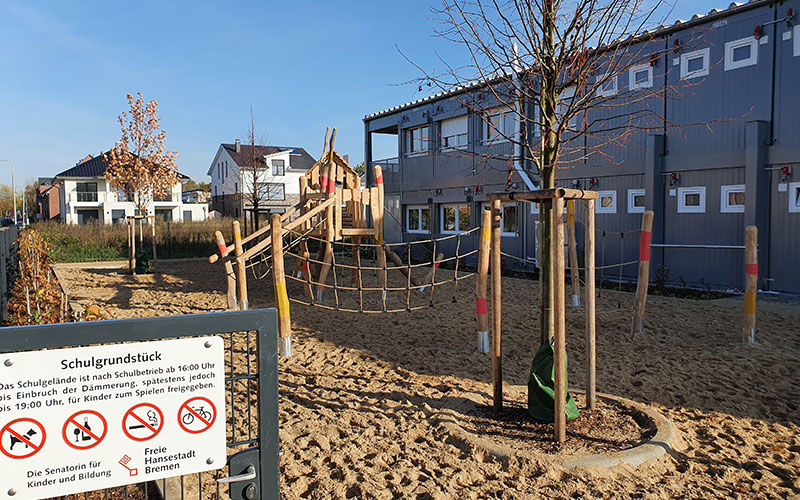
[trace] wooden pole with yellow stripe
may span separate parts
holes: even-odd
[[[748,226],[745,230],[745,286],[744,309],[743,343],[755,344],[756,310],[756,300],[758,284],[757,226]]]
[[[288,357],[292,356],[291,325],[290,306],[288,298],[285,278],[282,222],[279,214],[273,214],[271,222],[271,237],[273,257],[273,272],[275,301],[278,314],[279,354],[283,357]]]
[[[575,220],[575,200],[567,200],[567,226],[570,268],[572,291],[572,307],[580,307],[580,278],[578,260]]]
[[[246,270],[244,258],[242,256],[243,252],[242,237],[241,238],[240,224],[238,220],[233,220],[233,233],[235,249],[236,265],[236,271],[238,290],[238,302],[239,310],[248,310],[248,302],[246,278]]]
[[[645,309],[649,280],[650,258],[650,247],[654,212],[650,210],[646,210],[643,215],[640,240],[640,249],[638,275],[635,303],[634,317],[632,321],[631,334],[634,336],[643,332],[643,320]]]
[[[479,256],[478,272],[476,282],[476,300],[477,338],[478,352],[483,353],[490,353],[489,327],[487,301],[486,297],[487,293],[488,275],[491,247],[492,217],[492,213],[490,209],[482,210],[481,236]]]

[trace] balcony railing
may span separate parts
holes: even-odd
[[[399,157],[393,157],[384,159],[376,160],[371,163],[372,167],[376,166],[380,166],[382,170],[382,174],[384,178],[384,182],[391,183],[401,182],[402,181],[399,162]]]
[[[98,192],[76,192],[76,201],[81,202],[98,202]]]

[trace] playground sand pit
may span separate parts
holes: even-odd
[[[736,298],[702,301],[652,296],[648,298],[645,336],[632,341],[629,336],[633,295],[602,290],[597,305],[597,390],[651,406],[674,423],[683,446],[660,459],[635,467],[563,469],[547,458],[553,454],[498,457],[480,446],[453,436],[437,418],[444,410],[457,411],[465,399],[491,406],[491,369],[487,355],[476,352],[473,278],[460,282],[457,290],[437,288],[436,306],[418,311],[369,315],[331,311],[292,303],[294,357],[280,360],[281,484],[283,498],[469,498],[800,498],[800,302],[759,298],[757,346],[741,345],[742,299]],[[134,277],[109,269],[63,269],[73,300],[94,299],[120,318],[218,311],[226,307],[222,266],[188,262],[159,266],[156,274]],[[503,278],[503,369],[507,383],[524,386],[538,337],[538,282]],[[570,387],[582,388],[585,362],[582,308],[567,308]],[[273,305],[271,278],[249,282],[251,308]],[[580,431],[595,441],[607,439],[603,426],[583,426]],[[569,431],[567,445],[579,450],[586,438]],[[302,287],[290,282],[290,297],[302,298]],[[391,296],[389,302],[404,305],[406,300]],[[374,308],[380,297],[364,299]],[[489,431],[488,422],[474,432]],[[497,430],[509,422],[500,419]]]

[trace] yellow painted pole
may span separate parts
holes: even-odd
[[[291,323],[290,308],[286,286],[284,266],[284,256],[282,232],[282,223],[279,214],[273,214],[271,222],[272,235],[273,271],[275,301],[279,319],[279,352],[282,357],[290,357],[292,354],[291,329]]]
[[[756,302],[758,283],[757,229],[757,226],[748,226],[745,231],[745,287],[744,310],[743,342],[753,344],[755,343],[756,311]]]

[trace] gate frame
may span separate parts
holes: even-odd
[[[256,331],[258,379],[258,424],[259,473],[261,500],[276,500],[280,499],[279,466],[278,408],[278,392],[277,311],[273,308],[241,311],[233,311],[172,316],[10,327],[0,329],[0,355],[14,352],[127,342],[136,342],[252,331]]]

